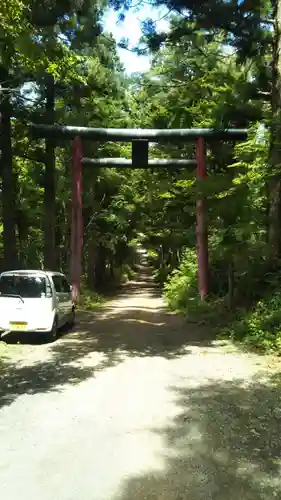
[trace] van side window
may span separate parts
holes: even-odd
[[[51,296],[52,298],[52,288],[51,283],[49,277],[47,277],[46,280],[46,297],[50,298]]]
[[[54,282],[55,289],[57,293],[63,293],[62,280],[60,276],[52,276],[53,284]]]
[[[62,288],[62,292],[65,293],[70,293],[71,289],[70,291],[70,286],[67,280],[65,279],[67,278],[61,277]]]

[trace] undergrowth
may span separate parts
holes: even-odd
[[[238,319],[222,329],[221,336],[228,337],[234,340],[242,341],[246,346],[256,348],[264,352],[276,352],[281,354],[281,291],[276,291],[271,293],[269,292],[266,297],[257,302],[251,309],[240,313]]]
[[[133,265],[128,264],[124,264],[116,271],[115,278],[115,282],[121,285],[126,283],[128,281],[134,279],[137,275],[137,273]]]
[[[263,352],[272,352],[281,353],[281,294],[280,285],[281,273],[276,271],[275,274],[267,273],[261,262],[254,262],[252,270],[250,260],[249,262],[246,276],[243,275],[236,285],[236,291],[240,300],[230,310],[225,292],[210,294],[207,301],[202,301],[198,298],[197,283],[197,258],[194,250],[187,250],[183,256],[179,268],[173,271],[169,277],[164,287],[164,296],[171,309],[183,313],[189,321],[207,324],[214,328],[217,336],[230,338],[235,341],[239,341],[248,347],[255,348]],[[214,275],[217,269],[215,259],[213,263]]]
[[[89,290],[86,286],[82,286],[80,298],[78,308],[79,311],[88,311],[96,309],[100,307],[105,303],[106,299],[101,295],[96,292]]]

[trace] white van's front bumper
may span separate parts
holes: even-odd
[[[13,319],[12,321],[5,318],[0,318],[0,331],[8,333],[9,332],[19,332],[23,333],[28,332],[35,332],[42,333],[46,332],[51,331],[53,324],[54,319],[54,315],[49,314],[48,317],[43,317],[46,315],[41,316],[41,318],[36,315],[32,318],[25,318]]]

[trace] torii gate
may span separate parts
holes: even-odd
[[[83,232],[82,195],[82,165],[90,164],[99,167],[115,167],[140,168],[157,167],[161,168],[174,167],[186,168],[192,166],[197,166],[196,174],[198,179],[203,179],[207,177],[206,153],[206,140],[211,139],[230,141],[228,140],[242,141],[247,139],[248,133],[247,129],[212,129],[208,128],[180,129],[106,129],[58,125],[33,124],[30,129],[37,138],[72,139],[72,214],[71,237],[71,275],[73,299],[78,302],[79,298],[82,267]],[[208,257],[208,234],[206,213],[206,208],[203,200],[199,198],[196,202],[196,239],[198,267],[198,290],[202,300],[208,295],[208,278],[209,274]],[[191,160],[181,159],[159,160],[161,159],[148,160],[148,142],[181,142],[183,141],[196,141],[196,159]],[[117,158],[92,159],[83,157],[83,150],[82,139],[103,142],[111,141],[116,142],[132,142],[132,160]]]

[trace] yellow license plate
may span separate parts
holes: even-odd
[[[26,330],[27,326],[27,323],[23,322],[22,323],[16,322],[10,322],[10,326],[11,330],[18,331],[22,331]]]

